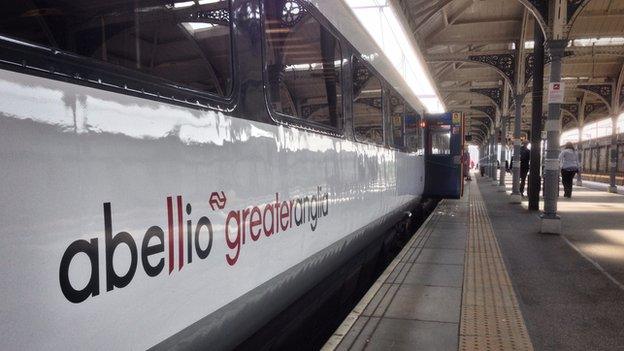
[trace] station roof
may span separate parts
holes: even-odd
[[[530,129],[531,95],[533,84],[531,76],[535,13],[540,14],[540,3],[547,7],[548,0],[396,0],[408,21],[411,30],[428,64],[431,73],[447,109],[464,111],[471,122],[472,135],[483,134],[482,122],[488,122],[486,115],[494,113],[497,105],[502,106],[503,92],[506,80],[510,85],[510,116],[514,118],[513,95],[526,93],[523,102],[523,131]],[[567,0],[568,14],[567,38],[569,42],[562,68],[562,80],[565,84],[565,103],[562,107],[562,121],[564,130],[620,113],[624,107],[624,94],[622,87],[624,80],[624,0]],[[549,65],[545,66],[543,89],[547,91]],[[547,112],[545,95],[543,113]]]

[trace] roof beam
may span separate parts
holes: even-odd
[[[583,11],[581,15],[578,17],[579,19],[588,18],[601,18],[620,17],[624,16],[624,9],[618,9],[614,10],[606,11],[593,10],[593,11],[589,10]]]
[[[489,55],[512,54],[516,51],[510,50],[497,50],[493,51],[470,51],[451,53],[429,54],[425,57],[427,62],[444,62],[469,60],[469,57],[473,55]],[[566,50],[574,53],[573,59],[581,56],[602,55],[624,56],[624,45],[615,45],[613,46],[597,46],[593,47],[589,46],[585,47],[568,47]],[[526,52],[531,52],[534,50],[526,50]]]
[[[414,13],[413,16],[415,17],[419,17],[424,14],[426,13],[430,13],[432,8],[436,7],[437,3],[436,2],[432,2],[434,3],[431,3],[427,6],[422,8]]]
[[[439,34],[455,23],[466,10],[472,6],[475,0],[467,0],[449,19],[445,10],[443,11],[444,15],[444,25],[430,33],[427,37],[425,41],[430,41],[431,39]]]
[[[516,37],[511,35],[495,38],[463,38],[465,39],[451,38],[445,39],[443,38],[439,39],[434,42],[430,41],[426,43],[427,48],[431,48],[442,45],[446,46],[451,45],[480,45],[499,44],[503,44],[510,43],[516,40]]]
[[[472,93],[474,92],[470,90],[476,87],[468,87],[466,88],[441,88],[440,91],[443,92],[459,92]],[[485,86],[480,86],[477,88],[502,88],[502,86],[498,84],[487,87]]]
[[[418,30],[432,19],[434,15],[443,9],[454,1],[455,0],[439,0],[436,4],[418,24],[416,24],[414,28],[412,28],[414,34],[417,34]]]
[[[449,22],[452,24],[458,21],[458,20],[465,12],[468,9],[475,3],[475,0],[468,0],[463,4],[458,8],[458,9],[451,17]]]
[[[490,24],[513,23],[520,23],[522,22],[522,18],[518,18],[512,17],[514,18],[493,18],[480,20],[470,21],[457,21],[453,24],[457,26],[464,25],[479,25]]]
[[[622,111],[623,106],[620,105],[621,101],[620,99],[622,95],[622,91],[624,83],[624,63],[622,63],[617,81],[614,94],[615,101],[615,105],[616,113],[618,113]]]

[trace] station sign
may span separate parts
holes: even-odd
[[[565,83],[561,82],[553,82],[549,84],[548,104],[560,104],[564,102],[565,88]]]
[[[452,112],[452,124],[457,125],[461,125],[462,119],[462,113],[458,112],[454,112],[453,114]]]

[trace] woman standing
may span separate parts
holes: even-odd
[[[572,186],[574,175],[578,172],[579,168],[579,164],[577,154],[572,143],[568,141],[565,145],[564,150],[562,150],[560,154],[559,159],[561,166],[561,171],[562,181],[564,189],[564,197],[571,198],[572,192]]]

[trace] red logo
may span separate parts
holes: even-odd
[[[220,194],[217,192],[213,192],[210,197],[209,202],[210,205],[213,211],[217,208],[219,209],[223,209],[226,205],[227,199],[223,191],[221,191]]]

